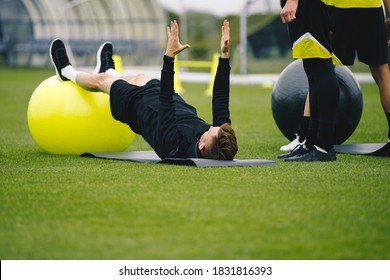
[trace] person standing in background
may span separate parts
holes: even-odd
[[[336,155],[334,148],[335,119],[340,90],[332,60],[332,54],[330,32],[331,32],[330,9],[331,5],[330,0],[288,0],[282,3],[283,7],[280,13],[282,22],[288,24],[290,39],[292,43],[292,56],[296,59],[302,59],[305,73],[308,79],[309,87],[310,111],[310,119],[306,142],[282,157],[287,161],[336,161]]]
[[[388,127],[387,141],[390,141],[390,73],[388,63],[388,54],[390,22],[390,0],[383,0],[384,8],[380,0],[333,0],[335,8],[332,14],[334,27],[332,30],[332,46],[335,56],[341,61],[343,65],[353,65],[356,52],[359,61],[368,65],[379,90],[381,100],[381,104],[386,116]]]
[[[384,0],[382,5],[381,0],[333,0],[334,7],[332,11],[332,50],[335,56],[340,60],[343,65],[349,66],[354,64],[355,56],[356,52],[359,61],[368,65],[379,90],[382,105],[387,121],[388,126],[387,133],[387,141],[390,142],[390,73],[388,63],[388,48],[390,44],[389,29],[390,31],[390,0]],[[304,116],[299,125],[300,130],[296,132],[297,138],[290,143],[281,147],[282,151],[290,151],[300,144],[304,143],[307,129],[306,120],[310,114],[307,100],[305,105]]]

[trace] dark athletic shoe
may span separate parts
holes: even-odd
[[[111,69],[115,69],[114,62],[112,58],[113,52],[112,44],[109,42],[104,42],[100,47],[97,53],[97,64],[93,73],[95,74],[102,73],[111,68]]]
[[[305,145],[301,144],[299,145],[297,145],[291,152],[286,154],[282,154],[277,157],[279,159],[284,159],[292,157],[303,154],[309,151],[308,150],[308,149],[303,146]]]
[[[303,154],[299,155],[293,157],[285,158],[285,161],[291,161],[310,162],[319,162],[332,161],[336,161],[336,154],[334,149],[332,148],[328,153],[317,150],[316,147],[312,147],[309,151]]]
[[[67,81],[70,79],[68,79],[61,74],[61,69],[65,68],[66,66],[71,65],[69,61],[64,43],[59,39],[58,38],[53,40],[50,46],[50,50],[49,52],[51,60],[55,68],[57,76],[58,77],[60,81]]]

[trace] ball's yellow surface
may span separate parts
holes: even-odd
[[[85,152],[117,152],[126,150],[131,144],[134,139],[135,133],[127,125],[115,120],[111,114],[109,100],[109,96],[101,92],[89,92],[76,85],[70,81],[59,81],[57,77],[53,76],[42,82],[35,90],[30,99],[27,112],[28,126],[33,139],[41,149],[48,153],[55,154],[81,154]]]

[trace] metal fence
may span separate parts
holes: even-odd
[[[101,0],[0,0],[0,53],[5,57],[4,61],[11,66],[45,66],[49,64],[49,56],[47,55],[51,41],[58,37],[64,40],[68,47],[69,56],[80,66],[90,66],[94,60],[94,54],[101,43],[110,40],[113,44],[115,53],[123,55],[123,59],[126,63],[139,64],[155,64],[161,56],[165,42],[166,36],[165,30],[166,20],[164,11],[160,8],[155,0],[113,0],[109,1]]]

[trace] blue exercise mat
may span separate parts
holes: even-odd
[[[379,143],[357,144],[349,144],[335,145],[335,151],[338,153],[344,154],[365,155],[384,157],[390,157],[390,142],[388,143]]]
[[[137,151],[135,152],[113,152],[91,153],[93,152],[84,153],[80,156],[84,157],[88,157],[104,159],[119,160],[130,161],[134,162],[155,163],[165,164],[184,165],[199,167],[228,167],[251,166],[270,166],[275,165],[275,161],[262,159],[245,159],[223,160],[217,160],[197,158],[170,158],[160,159],[154,151]]]

